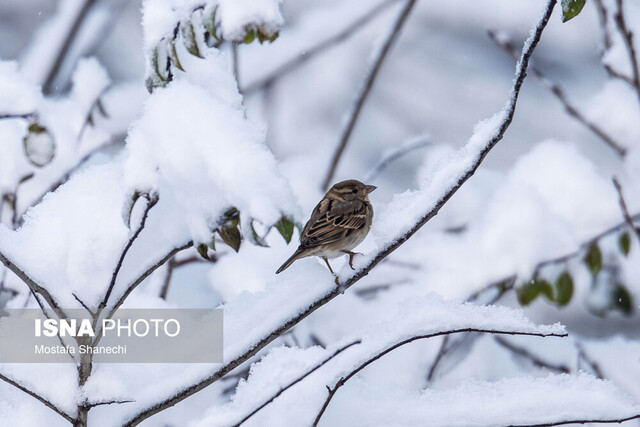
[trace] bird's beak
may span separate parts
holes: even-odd
[[[377,187],[372,185],[366,185],[365,188],[365,194],[368,194],[374,191]]]

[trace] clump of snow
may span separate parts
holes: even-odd
[[[280,9],[281,0],[219,0],[217,12],[220,14],[218,19],[220,23],[224,39],[234,41],[243,41],[248,28],[258,28],[266,35],[272,36],[278,33],[284,22]]]
[[[82,108],[89,110],[93,104],[110,84],[110,80],[106,71],[95,57],[85,58],[79,60],[72,78],[73,87],[72,88],[72,96]]]
[[[187,54],[183,55],[186,72],[179,75],[165,88],[157,88],[145,104],[143,116],[132,128],[127,139],[128,156],[125,168],[125,179],[129,191],[155,191],[163,198],[168,192],[181,207],[194,239],[199,242],[211,241],[211,230],[216,228],[220,216],[232,206],[240,211],[242,225],[247,237],[251,220],[255,219],[267,226],[274,224],[284,214],[294,216],[296,208],[290,187],[278,170],[275,158],[264,143],[265,133],[263,127],[246,119],[235,81],[228,67],[228,58],[216,50],[210,50],[204,60]]]
[[[33,113],[39,103],[42,99],[39,88],[35,85],[26,80],[23,74],[19,72],[17,63],[12,61],[0,61],[0,114],[14,114]]]
[[[123,204],[122,181],[122,170],[116,163],[89,168],[79,173],[54,193],[50,194],[39,204],[28,211],[25,216],[24,225],[16,231],[0,226],[0,251],[31,276],[38,283],[46,288],[60,303],[61,307],[77,307],[72,291],[88,304],[98,300],[106,288],[129,231],[121,219],[120,208]]]

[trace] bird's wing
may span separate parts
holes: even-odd
[[[354,230],[358,230],[366,225],[367,217],[367,207],[366,203],[359,201],[338,202],[334,200],[323,200],[315,208],[309,221],[305,226],[302,233],[300,246],[305,248],[332,243],[340,240],[350,235]]]

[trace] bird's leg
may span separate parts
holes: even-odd
[[[326,257],[322,257],[330,271],[334,276],[336,285],[339,285],[339,281],[338,277],[333,270],[327,258]]]
[[[341,252],[348,254],[349,258],[349,262],[348,260],[349,265],[352,270],[356,270],[355,269],[353,266],[353,259],[358,253],[346,250],[342,250]]]

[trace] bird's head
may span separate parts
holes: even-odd
[[[357,180],[350,179],[352,180],[347,180],[337,183],[331,188],[327,194],[327,196],[341,201],[350,201],[357,200],[368,201],[368,194],[375,190],[377,188],[372,185],[367,185]]]

